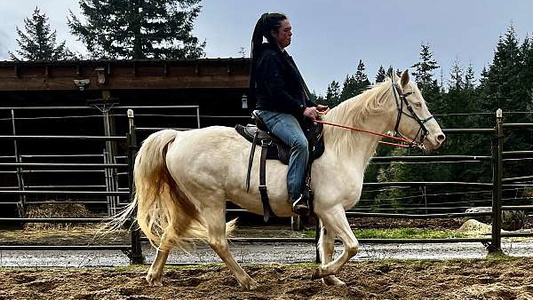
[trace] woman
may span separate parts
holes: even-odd
[[[309,214],[309,206],[304,196],[306,168],[309,160],[308,143],[301,126],[306,117],[313,121],[317,118],[319,110],[325,109],[325,106],[317,106],[310,101],[308,89],[295,63],[284,49],[290,45],[292,36],[292,27],[286,16],[280,13],[264,13],[257,22],[252,36],[250,85],[249,98],[255,105],[256,113],[266,125],[269,131],[291,147],[287,178],[287,185],[293,212],[300,214]],[[266,38],[267,42],[263,44],[263,38]]]

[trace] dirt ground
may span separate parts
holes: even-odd
[[[533,299],[533,258],[514,258],[496,259],[492,258],[485,260],[444,260],[440,261],[388,260],[349,262],[338,276],[348,284],[343,287],[329,287],[310,277],[316,265],[252,265],[243,267],[259,284],[258,290],[243,291],[229,270],[223,265],[166,266],[162,287],[149,287],[144,279],[149,266],[140,266],[109,268],[0,268],[0,299],[177,299],[468,299]],[[94,238],[97,228],[89,226],[84,228],[69,228],[69,236],[62,230],[49,230],[29,229],[24,231],[0,230],[0,242],[7,244],[59,244],[77,244]],[[364,218],[349,220],[352,228],[376,228],[409,227],[440,229],[458,229],[464,221],[460,219],[411,220]],[[284,227],[241,226],[235,236],[269,236],[275,231],[278,236],[298,236],[302,234]],[[127,242],[128,234],[124,232],[103,242],[116,243]],[[533,227],[529,221],[526,228]]]
[[[288,265],[246,266],[246,270],[259,284],[258,289],[253,291],[243,291],[227,268],[220,265],[177,267],[167,267],[163,281],[164,287],[149,287],[144,279],[148,266],[107,269],[44,269],[36,268],[18,269],[0,268],[0,299],[379,299],[533,299],[533,259],[520,259],[459,260],[449,261],[396,261],[358,262],[349,263],[338,276],[348,284],[343,287],[327,287],[318,280],[312,280],[311,276],[314,266],[308,265]]]

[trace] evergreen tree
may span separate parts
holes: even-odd
[[[80,7],[86,19],[85,24],[75,15],[71,12],[68,21],[71,32],[80,39],[94,58],[135,59],[155,58],[160,59],[173,59],[196,58],[203,56],[205,43],[199,43],[198,38],[192,35],[194,21],[202,8],[199,4],[200,0],[79,0]]]
[[[320,103],[327,105],[331,108],[336,106],[337,105],[341,102],[341,91],[339,82],[335,81],[332,81],[328,86],[326,94],[324,101],[324,103]]]
[[[343,101],[349,99],[357,95],[358,86],[354,76],[352,75],[346,75],[343,85],[340,98],[342,102]]]
[[[356,74],[354,75],[347,75],[344,82],[340,98],[342,102],[343,101],[353,97],[357,95],[366,89],[370,84],[367,76],[365,72],[365,66],[362,60],[360,60],[357,67]]]
[[[520,48],[520,62],[521,68],[519,76],[520,78],[520,84],[524,90],[523,92],[525,97],[526,105],[526,111],[533,111],[533,84],[532,80],[533,76],[533,41],[528,37],[526,37]],[[531,118],[527,121],[531,122],[533,120]]]
[[[47,61],[54,61],[74,58],[74,56],[67,48],[64,41],[56,45],[56,30],[52,32],[48,22],[48,18],[45,13],[41,13],[38,7],[36,7],[31,17],[24,19],[25,27],[24,26],[25,32],[16,27],[16,30],[19,37],[16,41],[21,49],[15,51],[16,53],[9,52],[10,58],[14,60]],[[17,53],[20,57],[17,57]]]
[[[466,71],[464,79],[464,88],[468,90],[472,90],[472,92],[475,88],[475,76],[472,64],[470,63]]]
[[[420,60],[412,66],[416,69],[412,74],[416,81],[426,100],[431,111],[442,112],[446,110],[441,96],[442,92],[436,79],[434,79],[434,70],[440,68],[433,56],[431,49],[429,44],[421,44]]]
[[[465,85],[463,81],[463,76],[464,70],[461,66],[458,60],[456,60],[453,64],[450,73],[450,79],[449,86],[448,86],[450,91],[455,90],[461,91],[464,87]]]
[[[365,66],[362,60],[360,60],[358,64],[356,73],[354,77],[354,78],[356,85],[356,94],[360,94],[362,92],[367,89],[370,84],[370,82],[365,72]]]
[[[487,111],[493,112],[500,107],[505,111],[511,111],[524,110],[526,107],[526,102],[524,98],[524,91],[519,80],[521,71],[519,50],[519,43],[513,26],[510,26],[505,35],[499,39],[494,56],[493,61],[488,70],[482,93],[483,99],[482,108]]]
[[[379,68],[376,76],[376,83],[383,82],[384,82],[387,76],[385,69],[384,70],[383,66],[379,66],[381,67]]]
[[[419,87],[425,94],[428,92],[434,92],[436,88],[438,89],[437,81],[432,77],[434,76],[433,72],[440,67],[434,59],[429,44],[422,44],[420,54],[420,61],[414,64],[415,72],[412,73]]]

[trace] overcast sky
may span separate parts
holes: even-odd
[[[390,64],[396,69],[410,68],[418,59],[421,43],[429,43],[446,80],[452,63],[457,60],[464,66],[472,63],[478,79],[481,69],[492,61],[494,50],[497,42],[511,24],[515,27],[519,40],[523,40],[527,34],[533,32],[533,0],[450,0],[442,1],[420,0],[385,0],[373,1],[351,0],[326,1],[312,0],[279,0],[263,1],[241,0],[202,0],[203,9],[196,22],[195,35],[207,42],[206,53],[208,58],[225,57],[242,57],[239,52],[242,46],[248,56],[251,34],[256,21],[263,12],[272,11],[282,12],[288,15],[293,27],[293,41],[287,50],[295,59],[311,90],[323,95],[332,79],[342,83],[347,74],[354,74],[359,60],[363,59],[369,79],[373,81],[380,64],[387,68]],[[7,50],[17,50],[15,27],[23,28],[23,19],[30,16],[37,5],[49,18],[51,28],[57,30],[59,41],[67,40],[68,47],[83,53],[85,49],[69,32],[66,22],[69,9],[78,15],[80,11],[78,0],[0,0],[0,60],[8,59]],[[440,79],[440,71],[436,75]]]

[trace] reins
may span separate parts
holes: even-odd
[[[401,137],[397,137],[369,130],[359,128],[345,125],[338,124],[326,121],[318,120],[314,120],[314,122],[341,128],[353,131],[361,132],[370,134],[386,138],[388,138],[401,142],[408,143],[408,145],[399,144],[388,142],[383,141],[379,141],[379,143],[390,146],[398,147],[399,148],[403,148],[416,147],[417,145],[415,142]]]
[[[392,81],[391,86],[391,90],[396,102],[398,112],[396,124],[394,130],[396,134],[400,135],[400,137],[395,136],[373,131],[350,126],[319,120],[314,120],[314,122],[337,127],[353,131],[357,131],[391,139],[400,142],[407,143],[407,145],[382,141],[378,142],[384,145],[400,148],[417,148],[424,149],[423,142],[427,138],[428,132],[425,123],[434,118],[431,116],[425,119],[420,119],[406,99],[411,93],[400,93],[400,92],[396,83]],[[414,139],[410,140],[401,136],[398,130],[402,115],[405,115],[415,120],[420,126],[420,127]],[[404,103],[410,114],[410,115],[403,111]],[[323,116],[329,112],[329,107],[326,111],[322,112]],[[415,141],[419,135],[420,137],[420,142]]]

